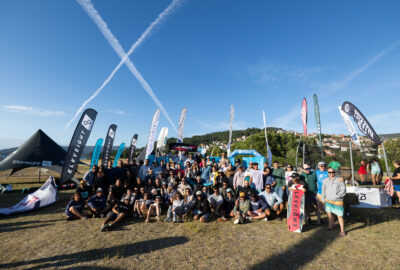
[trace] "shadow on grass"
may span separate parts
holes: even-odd
[[[58,221],[58,219],[53,219],[55,220],[50,220],[30,221],[26,221],[16,222],[4,223],[0,224],[0,234],[6,232],[11,232],[20,230],[31,229],[41,227],[48,226],[52,224],[56,221]],[[30,226],[25,226],[25,225],[29,225]]]
[[[284,251],[274,255],[267,259],[253,266],[251,269],[296,269],[301,267],[310,262],[320,253],[341,236],[339,236],[340,229],[336,229],[332,231],[328,231],[323,227],[305,226],[303,232],[312,230],[311,235],[298,243],[290,247]],[[345,230],[349,232],[386,222],[400,219],[400,214],[398,210],[392,209],[360,209],[352,208],[351,210],[352,216],[345,219]],[[344,237],[352,237],[351,233]],[[354,227],[357,223],[358,226]]]
[[[186,243],[189,240],[185,237],[167,237],[143,241],[125,245],[114,246],[109,248],[95,249],[62,255],[58,255],[46,258],[37,259],[20,261],[21,262],[15,262],[4,264],[0,264],[0,268],[14,268],[24,266],[28,266],[32,269],[55,268],[69,266],[78,263],[84,263],[102,259],[115,258],[129,257],[134,255],[138,255]],[[95,269],[93,268],[85,268],[88,269]]]

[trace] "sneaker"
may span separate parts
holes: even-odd
[[[252,217],[251,216],[247,216],[246,219],[246,220],[251,221],[252,221]]]
[[[100,231],[104,232],[108,227],[108,224],[103,224],[101,227]]]
[[[87,220],[88,218],[88,216],[83,216],[83,218],[81,219]]]
[[[165,218],[164,221],[167,222],[171,222],[171,219],[169,218]]]
[[[156,218],[157,222],[161,221],[160,220],[160,217],[158,215]]]
[[[100,218],[104,218],[105,216],[105,214],[103,212],[101,215],[100,213]]]
[[[268,221],[268,217],[266,217],[262,220],[264,221]]]
[[[74,219],[73,216],[68,216],[66,220],[68,221],[72,221]]]
[[[234,224],[239,224],[239,219],[235,219],[234,222]]]
[[[174,223],[177,223],[177,220],[175,219],[174,218],[172,222]]]

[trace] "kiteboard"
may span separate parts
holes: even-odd
[[[305,198],[305,192],[302,190],[303,186],[301,185],[296,185],[294,189],[290,192],[289,201],[288,199],[287,219],[287,223],[289,231],[301,233],[304,220]]]

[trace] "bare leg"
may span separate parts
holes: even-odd
[[[337,216],[341,231],[341,233],[345,233],[344,226],[344,220],[342,216]]]
[[[328,229],[332,229],[334,224],[333,225],[334,220],[333,222],[333,217],[332,213],[328,212],[326,212],[326,213],[328,217]]]
[[[117,216],[117,218],[110,224],[113,226],[126,217],[127,213],[122,213]]]
[[[148,212],[145,222],[149,222],[149,219],[151,215],[154,210],[154,206],[155,205],[151,204],[148,210]]]
[[[84,215],[74,207],[70,207],[69,209],[69,213],[70,212],[76,216],[80,218],[84,218]]]

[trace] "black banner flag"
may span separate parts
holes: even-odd
[[[342,110],[350,116],[352,116],[354,120],[357,124],[361,132],[371,139],[374,143],[378,144],[378,145],[382,143],[381,139],[379,137],[374,130],[371,125],[365,117],[356,106],[355,107],[352,103],[345,101],[342,106]]]
[[[85,110],[80,119],[71,140],[64,163],[62,171],[60,180],[61,184],[71,179],[74,175],[77,169],[82,154],[90,134],[98,112],[92,109]]]
[[[138,134],[134,134],[133,139],[132,137],[129,153],[128,160],[128,164],[130,164],[133,159],[133,156],[136,149],[136,145],[138,137]]]
[[[106,167],[108,162],[110,159],[112,149],[116,131],[118,125],[112,124],[109,128],[107,133],[103,148],[102,158],[102,162],[101,165],[105,167]]]

